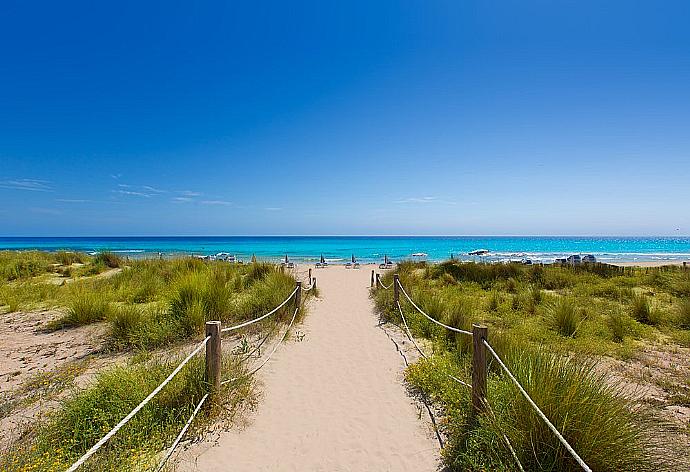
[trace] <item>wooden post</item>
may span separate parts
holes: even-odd
[[[399,276],[398,274],[394,274],[393,286],[394,290],[394,300],[397,304],[399,301]]]
[[[302,282],[298,281],[296,284],[297,288],[297,290],[295,294],[295,308],[299,308],[301,304],[302,286]]]
[[[308,270],[309,285],[313,284],[312,283],[312,270],[310,267]]]
[[[212,336],[206,344],[206,353],[205,357],[206,369],[206,380],[210,386],[212,395],[220,390],[221,378],[222,352],[221,335],[221,321],[207,321],[205,327],[206,336]]]
[[[375,283],[375,272],[373,269],[371,272],[371,278],[370,287],[373,288]]]
[[[472,328],[473,338],[472,373],[472,414],[475,418],[486,409],[487,366],[487,350],[482,341],[488,339],[488,327],[477,324],[473,324]]]
[[[317,281],[316,277],[313,278],[313,282],[312,284],[313,288],[316,288],[317,286]]]

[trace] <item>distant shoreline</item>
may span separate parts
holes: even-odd
[[[287,255],[292,262],[311,263],[318,261],[322,255],[329,262],[335,264],[348,262],[354,254],[360,263],[378,263],[387,255],[392,261],[413,260],[413,254],[427,254],[423,258],[433,263],[450,259],[451,255],[462,260],[501,262],[528,259],[534,262],[552,263],[556,258],[566,258],[571,255],[594,255],[599,262],[614,264],[631,263],[635,265],[673,265],[690,260],[690,237],[648,237],[576,236],[568,237],[546,236],[492,237],[473,236],[443,237],[393,236],[329,236],[307,237],[271,236],[195,237],[0,237],[0,250],[39,250],[50,251],[67,250],[88,253],[110,251],[129,258],[158,257],[159,252],[165,257],[175,257],[187,255],[214,255],[220,253],[229,253],[246,262],[256,255],[256,259],[278,262]],[[484,248],[491,253],[486,257],[472,257],[467,253]]]

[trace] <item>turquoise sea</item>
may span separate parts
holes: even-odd
[[[253,253],[261,260],[279,260],[287,254],[292,260],[299,262],[315,261],[323,254],[328,261],[335,262],[349,260],[353,253],[360,262],[378,262],[386,255],[393,260],[411,259],[413,253],[426,253],[426,260],[437,261],[448,259],[453,254],[456,258],[472,260],[466,253],[478,249],[489,249],[489,260],[529,258],[546,262],[572,254],[593,254],[601,262],[644,261],[670,261],[690,259],[690,237],[560,237],[504,236],[410,237],[316,236],[288,237],[260,236],[215,237],[0,237],[0,249],[24,250],[33,249],[53,251],[64,249],[87,252],[112,251],[131,257],[152,257],[162,253],[165,257],[188,254],[211,255],[221,252],[234,254],[242,259],[250,259]]]

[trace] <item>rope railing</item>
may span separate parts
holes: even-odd
[[[410,297],[398,279],[396,278],[394,282],[395,284],[397,281],[397,285],[410,303],[416,310],[428,319],[434,323],[451,331],[467,335],[472,336],[472,332],[453,327],[445,324],[435,319],[423,311]]]
[[[193,357],[203,349],[212,336],[207,336],[173,371],[170,375],[137,406],[91,448],[70,467],[66,472],[74,472],[96,452],[114,435],[125,425],[169,383]]]
[[[242,328],[253,324],[259,322],[275,313],[288,303],[288,302],[298,291],[300,288],[298,285],[291,293],[282,303],[269,312],[259,317],[239,324],[234,326],[223,328],[220,333],[224,333]]]
[[[379,274],[376,274],[376,278],[377,282],[384,290],[388,290],[389,289],[393,286],[393,283],[392,283],[387,286],[383,283],[381,279]]]
[[[425,353],[420,347],[414,339],[407,323],[405,315],[399,302],[396,302],[403,322],[406,333],[408,338],[412,343],[423,358],[428,359],[428,357]],[[462,385],[469,388],[473,386],[450,374],[447,374],[448,377]]]
[[[479,325],[473,325],[473,332],[463,330],[444,324],[428,315],[416,305],[400,282],[397,273],[394,277],[395,299],[408,337],[423,357],[428,358],[414,340],[412,336],[401,306],[399,302],[398,288],[414,308],[432,322],[451,331],[472,336],[474,341],[472,364],[473,373],[472,378],[472,386],[449,374],[448,376],[472,389],[473,414],[488,409],[493,416],[492,411],[486,397],[487,370],[486,355],[482,352],[485,348],[492,355],[509,378],[516,386],[520,392],[565,448],[584,471],[591,472],[591,468],[584,461],[532,399],[524,388],[498,355],[486,339],[487,328]],[[520,461],[507,436],[503,433],[503,437],[520,470],[524,470]],[[377,273],[376,278],[380,280]]]
[[[244,375],[238,377],[234,377],[220,383],[223,385],[233,382],[242,378],[250,377],[260,370],[264,366],[266,365],[273,355],[277,350],[280,344],[284,341],[292,326],[294,322],[299,309],[297,306],[294,311],[292,318],[283,336],[276,344],[273,349],[260,365],[248,373]]]
[[[209,396],[208,392],[202,398],[195,408],[192,414],[175,440],[165,455],[160,462],[155,472],[160,472],[174,452],[176,448],[180,442],[204,403]]]
[[[536,404],[498,355],[486,339],[482,339],[482,342],[508,376],[538,415],[546,424],[566,449],[573,457],[584,471],[591,472],[591,469],[577,453]]]
[[[269,355],[259,367],[253,370],[247,375],[251,376],[264,366],[275,352],[277,348],[287,335],[294,322],[301,303],[302,283],[297,281],[296,287],[282,303],[269,312],[255,319],[222,329],[219,321],[210,321],[206,323],[206,336],[182,362],[178,365],[164,381],[160,384],[138,405],[84,454],[65,471],[74,472],[104,445],[162,390],[184,367],[187,363],[206,346],[206,376],[211,386],[211,393],[218,390],[221,385],[229,382],[220,382],[219,378],[222,363],[221,334],[248,326],[258,322],[275,313],[283,307],[294,297],[296,307],[289,325],[285,333]],[[166,453],[156,470],[160,471],[168,460],[181,440],[210,394],[208,392],[196,406],[191,416],[178,435],[170,448]],[[310,290],[314,285],[305,291]]]

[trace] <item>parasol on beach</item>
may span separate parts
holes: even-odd
[[[285,264],[289,263],[288,255],[286,253],[285,258],[284,262],[287,263]]]
[[[257,261],[255,254],[252,254],[251,261],[252,263],[256,263]]]
[[[389,264],[389,260],[387,256],[388,255],[384,255],[384,264],[388,265]]]
[[[320,261],[321,264],[324,264],[325,263],[325,259],[323,255],[324,254],[321,254]]]
[[[353,253],[351,257],[351,262],[354,263],[356,262],[356,259]]]

